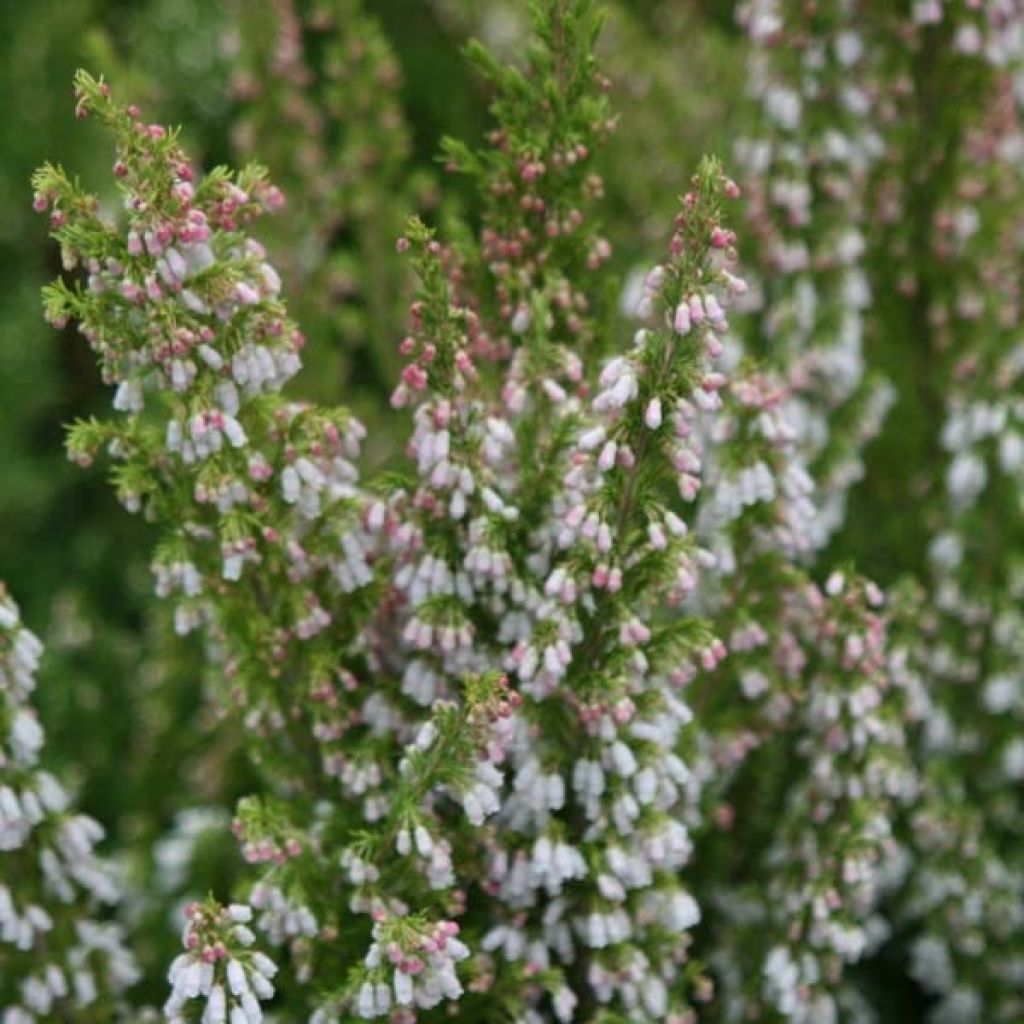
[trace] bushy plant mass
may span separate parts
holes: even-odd
[[[114,179],[96,194],[55,163],[33,175],[33,207],[47,218],[62,269],[43,294],[44,319],[91,350],[113,410],[85,409],[66,435],[70,460],[109,479],[119,504],[145,523],[136,533],[105,509],[97,521],[123,541],[124,566],[149,560],[159,604],[142,607],[117,664],[138,676],[141,743],[110,754],[149,782],[102,826],[77,808],[60,742],[47,749],[32,697],[42,646],[0,589],[0,1022],[343,1023],[357,1020],[623,1024],[719,1022],[1017,1024],[1024,1019],[1024,342],[1021,335],[1024,220],[1024,4],[1017,0],[745,0],[731,30],[695,8],[644,49],[641,6],[582,0],[433,5],[450,32],[481,24],[493,43],[464,49],[491,102],[487,125],[442,143],[435,168],[414,160],[413,96],[372,3],[258,0],[228,12],[232,154],[267,155],[284,188],[256,162],[234,171],[191,158],[179,130],[158,124],[100,76],[76,74],[73,112],[104,131]],[[173,801],[144,762],[156,755],[176,781]],[[718,81],[699,83],[709,68],[740,60],[745,73]],[[720,157],[692,158],[693,136],[724,146]],[[68,665],[39,691],[77,685]],[[729,38],[728,62],[707,39]]]

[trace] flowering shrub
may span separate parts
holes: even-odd
[[[106,463],[119,502],[151,526],[155,588],[182,635],[196,633],[222,708],[238,722],[260,786],[235,807],[231,828],[246,866],[236,888],[189,901],[163,1013],[167,1021],[392,1020],[661,1022],[873,1019],[859,967],[894,955],[936,1000],[936,1021],[1018,1020],[1024,890],[1020,865],[1019,571],[1008,545],[1020,531],[1016,322],[1020,137],[1013,89],[1024,19],[1014,4],[917,4],[883,13],[839,0],[811,5],[763,0],[742,5],[754,104],[735,154],[741,186],[710,156],[684,181],[662,257],[620,287],[602,211],[602,153],[617,125],[595,48],[603,16],[592,0],[538,2],[523,65],[505,65],[478,43],[467,54],[491,87],[493,124],[479,145],[445,140],[442,167],[469,183],[477,219],[450,214],[439,228],[411,216],[394,246],[414,280],[389,403],[406,441],[383,472],[363,454],[369,432],[353,414],[293,395],[307,336],[290,316],[281,276],[252,225],[286,203],[262,167],[199,169],[178,139],[84,71],[75,78],[76,114],[98,119],[112,138],[120,209],[110,209],[56,165],[34,175],[34,207],[48,215],[65,272],[43,293],[47,321],[79,328],[113,394],[113,414],[76,422],[66,444],[76,464]],[[291,224],[313,253],[288,252],[287,269],[316,294],[312,321],[366,333],[388,322],[406,277],[380,248],[397,208],[405,139],[392,88],[395,78],[379,28],[348,1],[338,9],[350,38],[302,47],[333,20],[275,4],[269,38],[247,24],[245,58],[271,75],[240,70],[235,87],[250,104],[237,130],[245,146],[309,146],[288,173],[324,208]],[[32,775],[41,735],[25,704],[38,647],[0,602],[1,729],[11,738],[0,792],[4,845],[41,844],[9,895],[11,1021],[32,1020],[74,995],[79,1013],[154,1013],[117,1004],[135,974],[112,925],[93,922],[88,897],[117,898],[90,852],[97,828],[67,813],[50,776]],[[930,400],[942,399],[937,480],[921,479],[923,562],[887,596],[852,566],[846,512],[899,386],[869,367],[872,351],[923,310]],[[976,95],[986,117],[951,116],[922,162],[905,107],[960,90]],[[359,267],[344,291],[372,312],[347,324],[334,307],[335,233],[350,216]],[[381,171],[350,206],[346,191],[361,160]],[[356,108],[347,134],[338,105]]]

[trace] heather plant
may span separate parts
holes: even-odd
[[[614,86],[595,55],[604,15],[592,0],[543,0],[511,23],[503,4],[440,7],[517,40],[507,61],[475,42],[466,54],[491,95],[491,123],[480,140],[442,142],[441,182],[462,192],[429,224],[399,215],[417,197],[392,56],[380,24],[354,2],[314,8],[283,0],[234,19],[236,146],[271,158],[289,186],[285,195],[261,166],[202,168],[171,130],[124,104],[101,77],[75,76],[75,110],[113,138],[116,207],[49,163],[33,177],[35,209],[48,215],[64,271],[44,293],[45,318],[88,342],[114,409],[71,426],[67,453],[79,466],[106,465],[116,497],[152,537],[154,590],[202,660],[208,693],[251,764],[250,793],[228,810],[219,783],[194,799],[154,849],[149,901],[130,891],[121,917],[141,930],[180,896],[181,950],[168,967],[164,1019],[202,1022],[436,1020],[543,1022],[864,1021],[902,1011],[871,980],[890,963],[933,996],[938,1023],[1018,1019],[1024,890],[1020,849],[1018,450],[1019,113],[1014,89],[1024,18],[1014,3],[743,3],[738,13],[749,78],[733,179],[710,156],[678,181],[676,206],[652,191],[678,156],[670,130],[649,166],[628,172],[630,139],[657,140],[656,119],[619,124]],[[91,853],[96,827],[31,798],[40,735],[26,704],[36,645],[4,603],[16,683],[0,716],[14,744],[3,808],[19,859],[11,906],[55,938],[19,950],[0,984],[18,1023],[80,1001],[67,1019],[152,1019],[117,931],[94,905],[116,895]],[[331,381],[300,391],[307,343],[361,346],[380,383],[393,366],[388,422],[319,403]],[[910,554],[891,567],[857,520],[874,473],[892,487],[885,453],[919,444],[901,485],[919,509]],[[80,832],[85,876],[56,887],[41,854],[61,828]],[[245,865],[196,892],[200,845],[230,832]],[[687,115],[663,50],[652,63],[653,105],[666,123]],[[647,16],[615,13],[611,65],[626,68]],[[896,343],[916,353],[909,376],[890,353]],[[922,412],[898,442],[906,402]],[[858,572],[851,556],[871,568],[890,594]]]

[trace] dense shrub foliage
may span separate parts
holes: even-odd
[[[50,162],[32,176],[32,206],[47,218],[58,275],[43,291],[43,312],[83,380],[65,445],[72,462],[109,482],[120,509],[19,448],[8,460],[28,511],[78,495],[66,538],[44,517],[24,562],[0,557],[32,608],[50,606],[51,668],[6,589],[0,589],[0,1021],[230,1022],[722,1022],[1008,1024],[1024,1019],[1024,560],[1024,351],[1021,323],[1024,6],[1016,0],[818,0],[677,6],[564,0],[406,5],[266,0],[206,9],[168,2],[138,8],[135,52],[91,43],[109,78],[78,71],[72,107],[113,171],[95,187]],[[157,43],[174,29],[181,16],[198,54],[184,76]],[[189,116],[193,139],[142,112],[122,85]],[[37,391],[16,415],[63,414]]]

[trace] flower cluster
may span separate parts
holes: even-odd
[[[453,921],[441,921],[425,926],[405,918],[391,919],[380,913],[373,930],[373,942],[364,961],[368,979],[361,983],[356,1001],[356,1011],[360,1018],[388,1017],[393,1004],[397,1011],[397,1019],[414,1019],[414,1013],[403,1015],[402,1007],[430,1009],[443,999],[456,1000],[462,993],[462,987],[456,974],[455,965],[469,956],[469,949],[458,939],[459,925]]]
[[[186,951],[174,959],[168,975],[172,990],[164,1008],[166,1020],[178,1024],[194,1018],[189,1008],[197,1000],[203,1004],[201,1019],[205,1024],[260,1024],[264,1019],[261,1003],[274,995],[272,979],[278,970],[273,962],[261,952],[250,950],[255,938],[247,925],[252,918],[252,908],[239,904],[222,907],[210,900],[201,904],[193,903],[186,908],[182,943]]]

